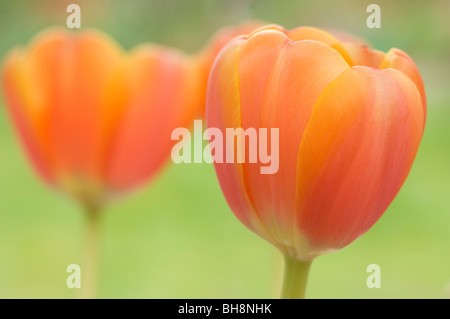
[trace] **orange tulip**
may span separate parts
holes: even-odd
[[[203,106],[201,101],[203,86],[198,68],[198,63],[178,51],[158,46],[141,46],[127,53],[105,35],[91,31],[76,34],[54,29],[41,35],[25,50],[16,49],[9,55],[3,67],[3,85],[9,110],[23,145],[39,175],[49,184],[68,193],[77,199],[89,213],[85,264],[83,264],[83,281],[82,298],[95,298],[99,256],[99,245],[98,212],[110,198],[128,192],[148,180],[158,171],[169,156],[174,143],[171,139],[172,130],[180,126],[189,126]]]
[[[426,110],[426,100],[422,79],[412,59],[398,48],[385,53],[350,43],[341,43],[328,32],[304,26],[287,32],[278,26],[265,26],[247,36],[242,36],[231,41],[217,57],[209,79],[207,95],[207,126],[224,130],[228,128],[279,128],[279,171],[271,175],[260,175],[261,163],[215,163],[216,172],[223,192],[234,214],[251,230],[280,249],[286,258],[285,297],[303,295],[292,291],[292,267],[302,267],[306,271],[310,262],[317,256],[343,248],[368,230],[381,216],[396,195],[409,173],[423,134]]]
[[[8,57],[3,68],[3,85],[9,109],[20,137],[35,168],[48,183],[69,193],[88,206],[99,206],[112,196],[124,193],[140,185],[156,173],[169,156],[172,145],[171,132],[175,127],[190,125],[201,107],[200,96],[201,83],[197,67],[190,58],[175,50],[154,46],[141,46],[127,53],[105,35],[92,31],[75,34],[60,30],[50,30],[39,36],[26,50],[15,49]]]

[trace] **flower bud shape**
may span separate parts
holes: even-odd
[[[27,49],[16,49],[11,52],[4,63],[2,73],[3,87],[8,108],[19,136],[34,167],[45,181],[84,202],[100,203],[113,196],[122,194],[142,184],[154,175],[170,155],[172,130],[177,127],[190,125],[201,107],[201,83],[197,65],[188,56],[172,49],[156,46],[141,46],[128,53],[123,51],[115,42],[103,34],[92,30],[79,33],[73,33],[57,29],[50,29],[39,35]]]
[[[397,48],[385,53],[352,43],[340,42],[332,35],[317,28],[303,27],[288,31],[274,24],[260,28],[249,35],[236,38],[229,42],[216,59],[208,81],[206,114],[208,127],[216,127],[223,131],[227,128],[279,128],[279,136],[278,144],[279,152],[279,170],[273,174],[260,174],[260,168],[263,163],[215,163],[215,169],[223,192],[230,207],[239,220],[254,232],[277,247],[287,256],[308,262],[317,256],[343,248],[368,230],[381,216],[399,191],[411,168],[423,135],[426,111],[426,101],[423,82],[415,63],[407,54]],[[242,140],[245,150],[250,150],[247,142]]]

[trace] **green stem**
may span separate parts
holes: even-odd
[[[304,262],[288,256],[285,256],[285,260],[284,277],[282,290],[281,297],[283,299],[304,299],[305,295],[307,280],[311,262]]]
[[[87,231],[85,241],[85,258],[83,267],[81,269],[81,292],[80,298],[85,299],[93,299],[97,297],[100,251],[100,211],[99,207],[87,206],[86,210],[87,212]]]

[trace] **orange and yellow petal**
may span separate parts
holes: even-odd
[[[237,38],[229,43],[226,48],[219,56],[211,73],[207,94],[207,110],[206,117],[208,127],[219,129],[225,137],[227,128],[237,128],[241,127],[241,115],[239,81],[239,58],[241,46],[246,40],[243,38]],[[223,152],[223,163],[216,162],[214,166],[222,190],[228,203],[239,220],[250,229],[260,236],[272,243],[276,244],[272,237],[270,230],[270,226],[265,224],[260,217],[260,213],[255,210],[252,202],[247,192],[243,174],[243,163],[226,163],[225,154],[231,151],[236,154],[238,148],[228,149],[229,145],[225,144]]]
[[[111,92],[107,91],[109,83],[123,63],[123,56],[121,50],[110,40],[101,34],[94,32],[86,32],[79,35],[67,35],[65,39],[60,45],[58,54],[52,58],[53,51],[44,54],[40,57],[36,57],[36,62],[42,65],[43,71],[50,70],[54,73],[51,78],[51,90],[49,97],[51,141],[54,159],[59,173],[65,178],[101,180],[104,155],[100,152],[106,139],[104,135],[111,132],[103,131],[103,122],[108,115],[116,112],[120,106],[116,104],[110,104],[107,109],[102,103],[106,94],[115,94],[118,100],[120,100],[121,91]]]
[[[109,160],[106,166],[106,181],[110,188],[116,191],[135,187],[146,180],[155,173],[166,160],[172,146],[171,139],[172,130],[176,127],[190,125],[201,104],[199,97],[200,80],[195,70],[195,65],[185,56],[174,50],[152,47],[143,47],[137,49],[132,53],[128,67],[127,84],[129,95],[127,102],[128,106],[118,126],[109,151]]]
[[[411,167],[422,136],[424,115],[420,94],[413,82],[398,70],[385,70],[362,67],[354,67],[346,71],[329,85],[321,95],[315,106],[303,138],[298,155],[297,212],[296,228],[307,237],[312,251],[319,255],[323,250],[342,248],[369,229],[384,212],[401,187]]]
[[[291,39],[295,41],[312,40],[321,42],[329,46],[339,52],[341,55],[349,65],[354,65],[353,61],[344,48],[339,40],[331,34],[323,30],[317,28],[311,27],[300,27],[290,31],[286,31],[286,33]]]
[[[385,57],[385,53],[380,51],[371,49],[366,46],[362,46],[349,43],[342,43],[343,47],[350,57],[353,64],[350,66],[360,66],[375,67],[379,67],[381,63]]]
[[[215,60],[221,51],[233,38],[249,34],[254,30],[263,25],[263,23],[259,21],[248,21],[238,25],[224,27],[215,33],[207,45],[201,51],[197,56],[199,71],[203,79],[203,95],[201,98],[203,108],[202,110],[204,114],[205,95],[206,97],[207,84],[210,72]]]
[[[263,34],[277,31],[266,30],[251,36],[256,38],[261,35],[260,47],[256,42],[253,50],[244,57],[242,52],[240,65],[242,124],[244,128],[253,126],[271,129],[279,129],[279,165],[276,174],[262,175],[258,165],[247,164],[243,167],[247,190],[256,210],[262,215],[263,220],[272,225],[276,236],[281,242],[293,236],[292,220],[295,212],[296,195],[295,191],[298,148],[315,102],[327,85],[349,67],[342,56],[328,46],[320,42],[307,40],[297,42],[290,39],[284,42],[277,56],[270,65],[271,60],[263,54]],[[251,74],[262,79],[266,77],[264,85],[257,86],[257,82],[245,81],[246,74]],[[252,111],[257,107],[251,105],[260,100],[259,112]],[[266,61],[269,65],[265,75],[263,66]],[[247,42],[250,46],[252,38]]]
[[[18,134],[22,142],[26,152],[35,168],[41,177],[46,181],[51,184],[55,183],[55,178],[50,156],[49,152],[48,137],[48,109],[45,102],[45,97],[40,87],[40,83],[33,83],[24,69],[24,58],[22,53],[15,49],[8,57],[3,66],[2,73],[2,79],[5,96],[8,108]]]
[[[421,95],[422,104],[424,113],[424,126],[426,121],[427,106],[425,90],[424,84],[422,78],[416,65],[412,59],[406,53],[401,50],[393,48],[386,54],[385,58],[381,63],[379,67],[384,69],[388,68],[392,68],[400,71],[410,78],[414,83],[419,91]]]

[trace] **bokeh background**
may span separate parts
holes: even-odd
[[[450,5],[450,1],[375,1],[381,8],[381,29],[368,29],[366,7],[374,1],[230,0],[163,0],[145,1],[99,0],[93,1],[31,0],[27,1],[0,1],[0,59],[14,46],[27,44],[36,33],[47,27],[56,25],[64,27],[67,17],[66,8],[69,3],[80,3],[82,12],[82,28],[97,28],[108,33],[127,49],[143,42],[157,42],[193,53],[198,51],[219,27],[252,19],[258,19],[292,28],[302,25],[341,29],[366,38],[378,49],[385,51],[392,47],[403,49],[415,60],[423,76],[428,99],[428,116],[425,134],[415,164],[403,188],[385,214],[370,231],[341,251],[317,258],[312,267],[307,294],[307,298],[450,298]],[[169,162],[159,176],[140,191],[107,209],[102,222],[102,248],[99,298],[270,298],[279,296],[282,263],[281,255],[271,246],[249,231],[233,216],[222,195],[212,166],[207,164],[176,165]],[[18,143],[1,98],[0,107],[0,298],[73,298],[77,292],[66,287],[66,266],[73,263],[82,264],[85,216],[73,202],[49,189],[36,177]],[[366,285],[366,266],[373,263],[381,266],[381,289],[369,289]]]

